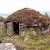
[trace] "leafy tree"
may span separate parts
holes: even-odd
[[[46,11],[45,15],[49,17]]]
[[[4,21],[4,17],[1,17],[0,15],[0,22],[3,22]]]

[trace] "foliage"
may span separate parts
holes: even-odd
[[[34,35],[36,36],[32,35],[28,34],[30,35],[20,36],[22,37],[16,37],[15,40],[13,36],[13,38],[11,37],[12,38],[8,37],[11,38],[7,41],[13,43],[17,49],[22,48],[20,49],[27,50],[50,50],[50,35],[49,35],[45,37],[40,36],[39,34],[38,36]],[[23,40],[28,39],[25,41]]]
[[[4,20],[4,18],[0,16],[0,22],[3,22]]]
[[[46,11],[45,15],[48,17],[49,17]]]
[[[7,32],[6,34],[4,29],[0,29],[0,37],[6,37],[7,36]]]
[[[41,50],[46,50],[46,47],[44,46],[39,46],[38,49]]]
[[[26,38],[30,39],[37,40],[41,38],[41,36],[37,35],[33,36],[35,35],[29,34],[25,36],[25,40]]]
[[[48,22],[49,21],[50,21],[49,17],[46,16],[41,14],[38,12],[32,9],[28,8],[24,8],[24,9],[19,10],[15,12],[9,16],[5,19],[5,22],[15,21],[22,22],[29,25],[33,23],[38,23],[47,24]]]

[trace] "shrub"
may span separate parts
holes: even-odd
[[[0,29],[0,37],[3,37],[7,36],[7,33],[5,33],[4,29]]]
[[[49,50],[50,50],[50,46],[49,48],[46,49]]]
[[[0,33],[0,37],[6,37],[7,35],[7,33]]]
[[[49,47],[50,45],[50,40],[46,41],[46,43]]]
[[[0,16],[0,22],[3,22],[5,18]]]
[[[38,50],[46,50],[46,47],[44,46],[40,46],[39,45]]]
[[[45,41],[41,40],[35,44],[38,46],[45,45]]]
[[[48,39],[50,39],[50,35],[49,35],[45,37]]]
[[[33,36],[35,35],[30,34],[28,35],[24,36],[30,39],[37,40],[41,38],[41,36],[37,35]]]

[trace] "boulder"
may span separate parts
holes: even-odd
[[[13,44],[11,43],[0,43],[0,50],[16,50]]]

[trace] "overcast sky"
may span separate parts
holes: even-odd
[[[50,0],[0,0],[0,13],[3,13],[10,14],[20,9],[27,7],[34,9],[38,11],[50,11]]]

